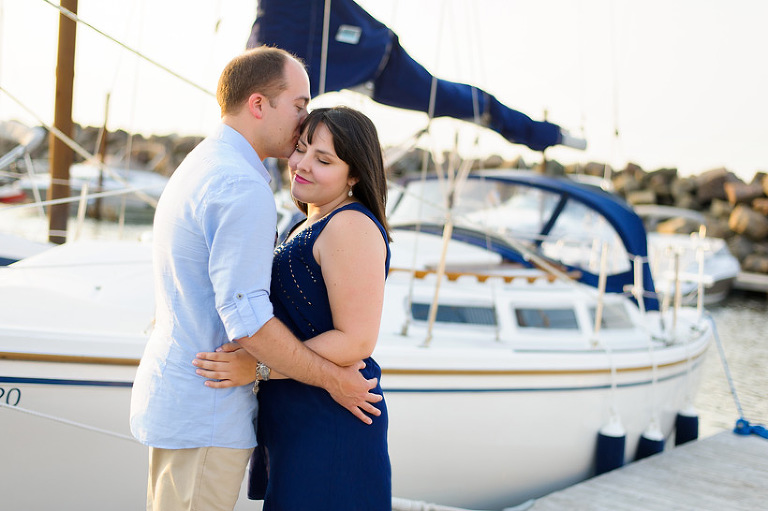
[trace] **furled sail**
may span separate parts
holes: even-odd
[[[433,76],[401,47],[396,34],[352,0],[332,0],[327,27],[327,48],[323,57],[326,0],[259,0],[257,16],[248,43],[248,48],[266,44],[280,47],[302,58],[307,65],[313,97],[321,93],[355,88],[364,85],[372,86],[372,99],[386,105],[429,113],[434,117],[444,116],[477,122],[499,133],[510,142],[524,144],[535,151],[559,144],[582,149],[587,145],[585,141],[569,134],[558,125],[545,121],[535,121],[525,114],[507,107],[490,94],[472,85],[437,79],[433,90]]]

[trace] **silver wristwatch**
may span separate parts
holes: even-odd
[[[270,368],[261,362],[258,362],[256,369],[256,381],[265,381],[269,380],[271,371]]]

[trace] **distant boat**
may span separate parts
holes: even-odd
[[[646,228],[649,262],[658,294],[662,300],[674,300],[678,289],[683,304],[696,304],[701,291],[704,306],[722,302],[729,294],[740,271],[740,264],[737,258],[731,253],[725,240],[706,235],[706,218],[700,212],[669,206],[650,204],[632,206],[643,221]],[[568,174],[569,179],[614,193],[612,183],[602,178],[578,174]],[[661,232],[657,229],[660,224],[670,220],[678,221],[689,228],[687,232]],[[594,250],[586,249],[581,256],[594,262]]]
[[[123,208],[129,217],[150,219],[154,216],[155,205],[168,181],[168,177],[153,171],[138,169],[128,169],[110,165],[107,171],[103,171],[102,184],[98,183],[101,170],[98,165],[89,163],[79,163],[71,165],[69,185],[73,202],[77,203],[80,194],[85,194],[84,198],[91,209],[95,208],[99,196],[102,217],[115,220],[119,218]],[[48,172],[23,176],[18,181],[18,186],[30,199],[36,197],[45,198],[51,182]]]
[[[34,150],[41,145],[47,134],[47,130],[41,127],[34,127],[30,128],[23,124],[16,121],[5,121],[0,123],[0,138],[13,141],[17,143],[15,147],[1,156],[0,157],[0,171],[4,170],[17,160],[23,159],[28,156]]]
[[[28,197],[15,180],[10,181],[0,181],[0,203],[15,203],[24,201]]]
[[[17,144],[11,150],[0,156],[0,199],[0,203],[18,203],[28,198],[17,182],[17,175],[7,171],[11,166],[19,160],[30,161],[30,153],[38,147],[44,141],[47,131],[41,127],[30,128],[16,121],[5,121],[0,123],[0,138],[13,142]]]
[[[737,258],[731,253],[724,239],[708,236],[700,228],[706,225],[706,219],[700,213],[690,210],[666,206],[652,205],[639,205],[634,208],[643,219],[648,230],[648,238],[650,262],[659,293],[669,300],[673,299],[678,285],[682,303],[696,303],[699,292],[703,292],[703,304],[710,305],[720,303],[728,296],[740,271],[740,264]],[[659,223],[671,219],[687,220],[692,223],[691,233],[660,232],[655,229]],[[677,270],[675,270],[675,260],[677,260]]]

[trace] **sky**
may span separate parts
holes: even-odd
[[[621,169],[630,161],[649,171],[664,167],[676,167],[681,175],[692,175],[723,166],[749,182],[758,170],[768,172],[768,66],[764,55],[768,54],[768,2],[761,0],[525,0],[358,0],[359,5],[395,31],[407,52],[439,78],[477,85],[509,106],[539,120],[545,118],[588,140],[586,152],[557,146],[546,151],[546,157],[566,163],[597,161]],[[218,106],[212,96],[152,66],[82,24],[78,27],[73,120],[82,125],[103,125],[109,94],[108,128],[144,134],[206,135],[219,120]],[[256,11],[257,0],[79,0],[78,13],[83,20],[209,91],[214,91],[222,67],[244,48]],[[0,120],[15,119],[30,125],[53,121],[58,11],[43,0],[0,0]],[[543,155],[507,142],[496,133],[465,122],[439,119],[432,122],[432,137],[424,142],[445,150],[457,145],[463,156],[522,156],[527,163],[539,162]],[[342,103],[364,110],[377,125],[384,146],[400,143],[427,125],[427,115],[382,107],[356,93],[333,93],[312,100],[314,107]],[[33,112],[22,109],[11,96]]]

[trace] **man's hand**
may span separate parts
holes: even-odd
[[[334,378],[326,389],[334,400],[366,424],[372,424],[372,420],[367,414],[379,416],[382,412],[372,404],[384,399],[381,395],[369,392],[379,383],[377,379],[366,380],[359,371],[365,367],[365,362],[361,361],[359,363],[339,369],[338,378]]]
[[[206,378],[205,385],[214,388],[227,388],[250,384],[255,380],[257,360],[236,342],[231,342],[223,345],[214,352],[198,353],[196,358],[192,363],[198,368],[195,373]]]

